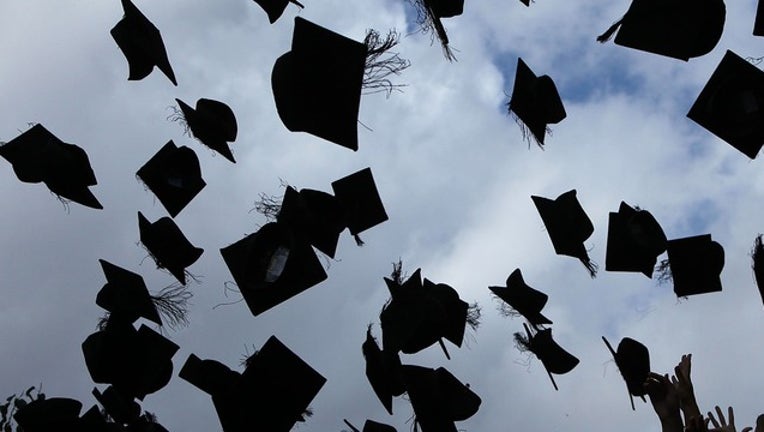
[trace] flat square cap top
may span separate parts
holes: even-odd
[[[724,265],[725,256],[723,247],[712,239],[710,234],[701,235],[671,240],[667,243],[667,251],[671,275],[674,285],[674,292],[678,297],[722,291],[720,275]]]
[[[389,219],[378,191],[370,168],[366,168],[333,182],[332,187],[335,196],[344,210],[347,225],[352,235],[356,235]]]
[[[199,161],[194,151],[186,146],[178,147],[170,140],[148,161],[135,173],[156,196],[171,216],[175,217],[207,184],[202,177]]]

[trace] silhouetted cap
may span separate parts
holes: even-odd
[[[256,316],[319,283],[326,279],[327,275],[311,246],[306,242],[295,237],[290,229],[282,223],[273,222],[265,225],[258,231],[220,250],[222,256],[252,314]]]
[[[137,274],[101,259],[99,260],[107,282],[96,296],[96,304],[111,313],[120,315],[131,323],[141,317],[152,321],[159,325],[163,324],[142,277]]]
[[[644,398],[646,392],[644,385],[650,373],[650,365],[649,352],[646,346],[636,340],[626,337],[621,340],[616,352],[604,336],[602,338],[612,355],[621,374],[627,385],[627,388],[630,396],[632,409],[634,409],[633,395]]]
[[[126,57],[129,65],[129,80],[140,80],[149,75],[155,66],[161,70],[170,80],[177,87],[177,82],[166,52],[160,32],[136,6],[129,0],[122,0],[124,16],[111,30],[111,34],[115,41]]]
[[[115,421],[120,424],[133,423],[139,418],[141,409],[138,403],[134,401],[132,397],[126,396],[120,393],[115,387],[109,386],[102,393],[96,388],[93,389],[92,394],[103,408],[106,413]]]
[[[224,103],[214,100],[201,98],[197,101],[195,109],[186,104],[181,99],[176,99],[183,113],[185,121],[194,137],[210,148],[221,154],[230,161],[236,163],[227,142],[235,141],[237,134],[237,122],[234,114],[230,107]]]
[[[667,241],[667,251],[671,274],[673,281],[675,294],[679,297],[714,292],[722,290],[720,274],[724,266],[724,250],[722,246],[713,240],[710,234],[706,234]]]
[[[758,2],[753,32],[753,35],[758,36],[764,36],[764,1],[760,0]]]
[[[721,36],[725,22],[726,10],[723,0],[633,0],[625,15],[605,32],[596,39],[601,42],[605,42],[617,31],[615,39],[616,44],[652,53],[666,56],[686,61],[690,58],[701,56],[711,51],[717,44]]]
[[[203,253],[203,249],[193,246],[184,235],[172,219],[168,217],[163,217],[152,223],[145,218],[142,213],[138,211],[139,222],[140,240],[155,260],[158,267],[167,269],[182,284],[186,285],[186,268],[196,262]]]
[[[421,427],[421,432],[457,432],[454,422],[468,419],[477,412],[481,403],[480,397],[470,390],[469,386],[463,384],[447,370],[443,368],[434,369],[410,365],[405,365],[402,369],[408,395],[416,417],[416,421]]]
[[[764,71],[728,50],[686,116],[752,159],[756,157],[764,143]]]
[[[148,161],[135,173],[156,196],[171,216],[174,217],[207,185],[202,178],[199,161],[193,150],[185,146],[178,147],[170,140]]]
[[[537,356],[544,366],[555,389],[559,390],[551,374],[564,374],[569,372],[576,367],[579,362],[577,358],[565,350],[552,339],[551,328],[539,330],[534,334],[530,330],[527,325],[523,324],[527,334],[527,339],[519,333],[515,333],[515,338],[524,349],[527,349]]]
[[[277,220],[289,226],[298,236],[306,239],[309,243],[328,256],[334,258],[340,234],[347,226],[344,210],[337,198],[330,194],[320,191],[308,189],[302,189],[298,192],[289,185],[285,193]]]
[[[584,241],[590,237],[594,230],[593,224],[581,206],[576,196],[576,190],[574,189],[562,194],[554,200],[536,196],[531,197],[542,219],[557,254],[578,258],[586,267],[592,277],[596,276],[596,265],[589,258]]]
[[[514,113],[525,126],[539,146],[543,147],[548,124],[555,124],[561,121],[567,116],[559,93],[552,79],[548,75],[536,76],[520,57],[518,59],[516,74],[511,98],[508,104],[509,111]],[[524,135],[527,133],[524,128]]]
[[[232,370],[223,364],[215,360],[203,360],[193,354],[190,354],[179,373],[179,377],[185,380],[204,392],[210,395],[215,395],[222,394],[233,391],[242,374]]]
[[[365,370],[366,376],[374,392],[389,414],[393,415],[393,406],[392,397],[399,396],[405,392],[401,374],[401,363],[397,351],[382,351],[372,335],[370,327],[367,330],[366,340],[362,345],[362,350],[364,357],[366,366]]]
[[[278,58],[272,70],[272,89],[279,117],[290,132],[303,131],[356,151],[358,147],[357,126],[359,107],[366,60],[367,48],[365,44],[352,40],[301,18],[296,17],[291,51]]]
[[[609,213],[609,221],[606,254],[606,270],[613,271],[641,272],[648,277],[652,277],[653,272],[658,256],[666,250],[667,239],[661,227],[652,215],[646,210],[637,210],[622,201],[618,211]]]
[[[79,401],[72,399],[55,397],[47,399],[36,399],[18,408],[14,413],[13,418],[17,424],[17,430],[27,432],[73,431],[78,430],[79,419],[79,415],[82,405]],[[6,412],[3,410],[3,420],[6,416]],[[11,430],[9,425],[7,431]]]
[[[331,183],[335,196],[343,209],[345,215],[347,226],[351,234],[355,236],[368,229],[388,220],[388,216],[380,197],[370,168],[366,168]]]
[[[362,431],[358,429],[347,420],[344,420],[344,422],[347,426],[351,428],[353,432],[398,432],[395,428],[386,424],[380,423],[370,420],[366,420]]]
[[[301,3],[296,0],[254,0],[266,13],[271,24],[275,23],[280,17],[283,13],[289,3],[293,3],[302,9],[304,7]]]
[[[90,409],[85,412],[80,418],[77,431],[80,432],[120,432],[119,427],[116,423],[108,423],[103,415],[97,405],[92,405]]]
[[[541,312],[547,302],[548,298],[546,294],[534,289],[526,284],[519,268],[513,271],[506,280],[506,287],[491,286],[489,288],[494,294],[529,321],[533,326],[537,326],[545,324],[552,324],[552,321],[545,317]]]
[[[0,155],[12,164],[15,173],[20,181],[30,183],[36,183],[43,182],[54,194],[91,208],[102,209],[103,207],[88,187],[98,184],[87,155],[83,149],[73,144],[64,143],[40,124],[36,124],[32,127],[14,139],[0,146]]]

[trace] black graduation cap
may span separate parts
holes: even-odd
[[[411,365],[404,365],[402,369],[407,392],[416,417],[416,422],[421,428],[422,432],[457,432],[454,422],[468,419],[477,412],[481,403],[481,398],[471,390],[469,386],[462,383],[445,368],[434,369]]]
[[[539,358],[544,366],[555,389],[558,390],[552,374],[564,374],[569,372],[578,365],[579,360],[560,346],[552,339],[551,328],[542,329],[532,333],[527,325],[523,324],[527,334],[527,338],[520,333],[515,333],[515,338],[521,348],[529,350]]]
[[[293,232],[283,223],[274,222],[264,225],[259,231],[219,250],[252,314],[256,316],[319,283],[326,279],[327,275],[310,244],[294,236]]]
[[[678,239],[668,240],[667,251],[671,274],[674,285],[674,293],[679,297],[721,291],[722,289],[720,274],[724,266],[724,249],[720,244],[712,240],[711,234],[707,234]]]
[[[646,346],[636,340],[626,337],[621,340],[615,352],[607,340],[603,335],[602,339],[613,356],[617,366],[623,378],[626,382],[633,411],[635,409],[634,405],[633,396],[638,396],[645,400],[644,396],[646,392],[644,385],[650,373],[650,367],[649,352]]]
[[[328,256],[334,258],[340,235],[347,225],[344,209],[336,197],[325,192],[309,189],[302,189],[298,191],[288,185],[276,220],[289,226],[297,235],[306,239],[309,243]]]
[[[365,423],[362,431],[358,429],[347,420],[345,418],[344,422],[347,426],[351,428],[353,432],[398,432],[395,428],[391,426],[386,424],[380,423],[367,419]]]
[[[366,45],[338,34],[304,19],[296,16],[291,50],[277,59],[272,70],[272,86],[274,98],[279,116],[289,131],[303,131],[356,151],[358,147],[357,127],[359,107],[367,53]]]
[[[196,262],[203,253],[203,249],[193,246],[183,234],[180,229],[170,217],[163,217],[152,223],[145,218],[142,213],[138,211],[139,222],[140,240],[155,260],[158,267],[167,269],[182,284],[186,285],[186,268]]]
[[[657,259],[666,249],[667,239],[660,225],[648,211],[640,209],[635,209],[622,201],[617,213],[609,212],[609,220],[606,253],[606,271],[615,271],[640,272],[651,279]]]
[[[139,404],[130,397],[123,394],[113,386],[109,386],[101,393],[96,387],[92,391],[93,395],[104,410],[114,421],[120,424],[127,424],[136,422],[140,416],[141,409]]]
[[[224,103],[214,100],[201,98],[197,101],[195,109],[186,104],[181,99],[175,99],[180,107],[187,125],[194,137],[213,150],[221,154],[230,161],[236,163],[227,142],[235,141],[237,134],[237,122],[234,114],[230,107]]]
[[[285,9],[290,2],[296,5],[301,8],[305,8],[299,1],[295,0],[254,0],[266,13],[271,24],[275,23],[280,17],[283,13]]]
[[[508,104],[508,111],[515,114],[518,120],[522,122],[523,134],[528,139],[528,132],[532,135],[537,144],[543,148],[545,136],[548,130],[547,124],[555,124],[567,117],[561,98],[553,81],[547,74],[537,77],[521,58],[518,58],[516,74],[511,98]]]
[[[690,58],[701,56],[711,51],[720,40],[725,22],[726,10],[723,0],[632,0],[630,7],[623,17],[596,39],[601,42],[606,42],[616,31],[615,44],[686,61]]]
[[[753,35],[758,36],[764,36],[764,3],[760,0],[758,2],[753,32]]]
[[[383,222],[387,221],[388,217],[378,191],[370,168],[366,168],[331,183],[334,194],[344,211],[347,226],[351,234],[355,236],[358,242],[358,234]]]
[[[83,149],[73,144],[64,143],[39,123],[0,147],[0,155],[12,164],[15,173],[20,181],[30,183],[44,182],[50,191],[64,199],[68,199],[88,207],[99,209],[103,208],[101,204],[87,187],[98,184],[87,155]]]
[[[493,286],[489,287],[493,294],[494,294],[525,318],[535,327],[546,324],[552,324],[552,321],[545,317],[541,312],[548,300],[547,295],[527,285],[524,280],[519,268],[513,271],[508,277],[506,281],[506,287]]]
[[[751,159],[755,158],[764,144],[764,72],[734,53],[728,50],[686,116],[692,120],[743,153]]]
[[[578,258],[585,266],[593,278],[596,274],[597,266],[590,259],[583,242],[590,237],[594,230],[593,224],[581,206],[576,196],[576,190],[574,189],[562,194],[554,200],[537,196],[531,197],[543,221],[557,254]]]
[[[174,217],[206,186],[206,182],[202,179],[201,170],[198,158],[193,150],[185,146],[177,147],[171,139],[148,161],[135,173],[156,196],[171,216]]]
[[[136,6],[129,0],[121,0],[124,12],[124,16],[110,31],[113,38],[126,57],[129,64],[129,80],[140,80],[149,75],[155,66],[161,70],[170,80],[177,87],[177,82],[166,52],[160,32]]]
[[[96,304],[111,313],[121,315],[123,319],[132,323],[140,317],[153,321],[158,325],[162,325],[161,318],[142,277],[137,274],[101,259],[99,260],[107,282],[96,296]]]
[[[393,405],[392,398],[403,394],[405,390],[401,374],[401,362],[397,351],[393,351],[389,350],[383,351],[379,348],[375,339],[372,335],[370,325],[367,331],[366,339],[362,345],[362,350],[365,360],[366,367],[365,372],[367,378],[374,392],[389,414],[393,415]]]
[[[762,235],[760,234],[756,237],[751,254],[752,260],[752,267],[756,283],[763,303],[764,303],[764,243],[762,240]]]
[[[55,397],[44,399],[36,399],[18,408],[14,413],[13,418],[17,424],[17,430],[27,432],[44,432],[57,431],[78,430],[79,416],[82,406],[81,402],[74,399]],[[3,412],[3,418],[5,418],[5,412]]]

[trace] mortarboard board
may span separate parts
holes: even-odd
[[[758,36],[764,36],[764,3],[762,0],[758,0],[754,26],[753,35]]]
[[[762,302],[764,302],[764,244],[762,241],[762,235],[760,234],[756,237],[751,254],[752,261],[752,267],[755,279]]]
[[[764,72],[752,64],[728,50],[686,116],[752,159],[756,157],[764,143]]]
[[[203,360],[193,354],[190,354],[179,373],[179,377],[185,380],[204,392],[210,395],[222,394],[232,391],[242,374],[232,370],[218,361],[209,359]]]
[[[380,423],[370,420],[366,420],[362,431],[353,426],[349,421],[345,419],[344,422],[347,426],[351,428],[353,432],[398,432],[395,428],[386,424]]]
[[[254,0],[266,13],[271,24],[275,23],[280,17],[289,3],[293,3],[299,7],[304,8],[302,4],[296,0]]]
[[[272,72],[272,89],[279,117],[289,130],[306,132],[355,151],[358,147],[357,124],[367,51],[366,45],[343,36],[296,16],[291,50],[277,59]]]
[[[179,99],[175,99],[180,107],[187,125],[194,137],[207,146],[222,155],[231,162],[236,163],[227,142],[235,141],[237,134],[237,122],[234,114],[230,107],[224,103],[214,100],[201,98],[196,102],[196,110]]]
[[[137,274],[101,259],[99,260],[107,282],[96,296],[96,304],[113,314],[118,314],[131,323],[141,317],[162,325],[160,316],[142,277]]]
[[[193,246],[183,234],[180,229],[170,217],[163,217],[152,223],[145,218],[142,213],[138,211],[139,222],[140,240],[152,256],[159,268],[165,268],[182,284],[186,285],[186,268],[196,262],[203,253],[203,249]]]
[[[552,321],[545,317],[541,312],[548,300],[547,295],[527,285],[523,279],[520,269],[518,268],[513,271],[506,280],[506,287],[493,286],[489,287],[492,293],[507,304],[518,313],[524,317],[535,327],[546,324],[552,324]]]
[[[400,373],[401,363],[397,351],[381,351],[368,326],[366,339],[362,346],[362,350],[364,357],[366,366],[365,371],[366,376],[374,392],[389,414],[393,415],[393,406],[392,397],[402,395],[405,391]]]
[[[561,98],[553,81],[548,75],[537,77],[521,58],[518,58],[518,62],[512,94],[508,107],[509,112],[514,113],[522,124],[524,137],[528,138],[528,133],[532,135],[537,144],[543,148],[545,136],[548,124],[555,124],[567,117]]]
[[[327,275],[311,246],[306,242],[296,237],[288,227],[281,223],[273,222],[265,225],[258,231],[220,250],[222,256],[252,314],[256,316],[319,283],[326,279]]]
[[[523,349],[527,349],[537,356],[544,366],[555,389],[559,390],[551,374],[564,374],[569,372],[578,365],[579,361],[577,358],[565,350],[554,341],[551,334],[551,328],[543,329],[532,333],[526,324],[523,324],[527,334],[527,339],[520,333],[515,333],[515,339]]]
[[[638,396],[645,400],[644,396],[646,392],[644,385],[650,373],[650,367],[649,352],[646,346],[636,340],[626,337],[621,340],[615,352],[607,340],[603,335],[602,339],[613,356],[617,366],[623,378],[626,382],[631,402],[632,409],[635,409],[634,405],[633,396]]]
[[[726,15],[726,9],[723,0],[632,0],[630,7],[623,17],[596,39],[604,43],[617,31],[614,42],[619,45],[639,50],[687,61],[689,58],[698,57],[708,53],[716,46],[722,34]]]
[[[666,250],[667,239],[662,229],[656,220],[648,211],[641,209],[637,210],[622,201],[618,211],[609,213],[609,220],[606,253],[606,262],[605,267],[607,271],[617,271],[640,272],[651,279],[658,256]]]
[[[127,59],[130,68],[128,80],[140,80],[149,75],[155,66],[161,70],[170,80],[177,87],[177,82],[166,52],[160,32],[136,6],[129,0],[121,0],[124,12],[124,16],[110,31],[113,38]]]
[[[577,199],[575,188],[562,194],[554,200],[536,196],[531,197],[542,219],[557,254],[578,258],[585,266],[593,278],[596,274],[596,264],[591,261],[583,242],[590,237],[594,230],[592,223]]]
[[[202,179],[199,161],[194,151],[186,146],[177,147],[172,140],[166,144],[148,161],[135,173],[156,196],[171,216],[174,217],[206,186],[206,182]]]
[[[710,234],[688,237],[668,241],[667,246],[668,259],[675,293],[678,297],[721,291],[722,289],[720,274],[724,266],[724,250],[722,246],[713,240]]]
[[[82,404],[75,399],[55,397],[46,399],[36,399],[18,408],[14,413],[13,418],[17,424],[17,431],[32,432],[44,432],[74,430],[78,430],[79,416]],[[7,430],[11,431],[9,423]],[[2,416],[5,418],[5,411]]]
[[[370,168],[366,168],[331,183],[334,194],[344,211],[346,222],[351,234],[357,237],[361,232],[389,220],[380,197]]]
[[[64,143],[40,124],[36,124],[32,127],[14,139],[0,146],[0,155],[12,164],[15,173],[20,181],[30,183],[43,182],[55,194],[62,198],[71,200],[88,207],[99,209],[103,208],[101,204],[87,187],[98,184],[87,155],[83,149],[73,144]]]
[[[332,195],[321,191],[306,189],[298,191],[288,185],[281,205],[277,220],[289,226],[298,236],[306,239],[309,243],[328,256],[334,258],[340,234],[346,227],[345,213],[338,199]]]
[[[416,417],[416,421],[421,427],[422,432],[456,432],[454,422],[468,419],[477,412],[481,403],[481,398],[444,368],[433,369],[419,366],[405,365],[402,369],[407,392]]]

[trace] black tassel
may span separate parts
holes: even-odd
[[[393,84],[390,78],[393,75],[398,75],[410,66],[410,62],[400,57],[398,53],[389,52],[398,44],[400,36],[395,29],[389,31],[383,39],[377,30],[367,30],[367,32],[364,42],[367,48],[367,52],[363,82],[362,86],[365,94],[381,92],[386,92],[388,97],[394,89],[400,91],[401,84]]]
[[[598,270],[598,265],[587,256],[589,255],[584,255],[584,257],[579,258],[580,260],[584,265],[588,271],[589,273],[591,278],[595,278]]]
[[[151,296],[152,301],[162,317],[167,326],[174,330],[188,325],[188,320],[187,316],[188,310],[188,302],[194,296],[190,291],[186,290],[186,287],[178,283],[164,288],[157,295]]]
[[[623,19],[623,16],[621,19],[617,21],[605,32],[597,37],[596,40],[601,43],[604,43],[611,39],[614,33],[618,30],[622,23]]]
[[[364,246],[365,243],[364,242],[357,233],[356,235],[355,233],[354,237],[356,244],[360,247]]]

